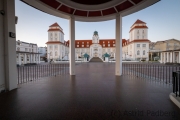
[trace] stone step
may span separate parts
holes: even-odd
[[[103,62],[102,59],[101,59],[98,57],[94,57],[88,62]]]

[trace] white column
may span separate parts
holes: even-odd
[[[38,54],[38,62],[39,64],[41,60],[40,59],[40,54]]]
[[[25,52],[24,57],[24,64],[28,63],[27,62],[27,56]]]
[[[35,54],[33,54],[33,63],[35,63]]]
[[[115,75],[119,75],[118,76],[122,75],[122,16],[119,14],[117,14],[116,19],[116,27],[115,25],[116,29],[116,58],[115,71]]]
[[[4,50],[0,50],[4,52],[1,56],[0,58],[2,58],[5,60],[0,60],[0,65],[2,69],[1,73],[0,74],[0,85],[5,86],[3,87],[7,90],[12,90],[16,88],[17,88],[17,79],[16,56],[16,38],[12,37],[9,36],[10,32],[15,34],[16,33],[15,28],[15,1],[13,0],[0,0],[0,10],[4,10],[5,15],[0,14],[0,40],[1,38],[0,42],[3,41],[1,44],[3,45]],[[1,55],[1,51],[0,53]]]
[[[21,55],[22,54],[18,53],[18,62],[20,66],[21,64]]]
[[[165,62],[165,54],[166,53],[162,52],[163,58],[162,56],[163,62],[164,64]]]
[[[29,54],[29,59],[30,57],[29,62],[30,63],[32,63],[32,54]]]
[[[70,29],[70,39],[69,52],[70,56],[69,54],[70,59],[69,57],[70,67],[70,75],[75,75],[75,20],[73,16],[72,15],[69,21]]]
[[[160,53],[161,63],[163,63],[163,53],[162,52]]]
[[[172,62],[172,52],[169,52],[169,62]]]

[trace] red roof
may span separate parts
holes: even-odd
[[[48,27],[56,27],[56,26],[60,27],[58,23],[57,22],[55,23]]]
[[[135,26],[132,28],[131,29],[129,32],[131,32],[133,29],[138,28],[149,28],[146,26]]]
[[[88,48],[93,44],[92,41],[93,40],[75,40],[75,48]],[[101,39],[100,41],[99,39],[99,44],[103,47],[116,47],[114,46],[115,42],[115,39]],[[126,42],[126,40],[124,39],[122,39],[122,44]],[[68,39],[67,44],[69,44],[69,40]],[[109,43],[110,46],[108,46]],[[80,45],[79,46],[79,47],[76,46]],[[85,45],[84,46],[84,47],[81,46]]]
[[[138,19],[136,21],[131,27],[135,24],[146,24],[146,23]]]

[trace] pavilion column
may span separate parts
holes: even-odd
[[[116,19],[116,27],[115,25],[116,29],[116,58],[115,69],[115,73],[116,71],[115,75],[119,76],[122,75],[122,16],[119,14],[117,14]]]
[[[16,64],[16,57],[17,59],[16,52],[16,40],[15,36],[14,36],[16,32],[15,29],[15,0],[0,0],[0,10],[4,10],[4,14],[0,14],[0,52],[0,73],[0,90],[12,90],[16,88],[17,88],[17,74],[16,69],[17,71]],[[10,37],[10,33],[11,31],[11,35]]]
[[[70,59],[69,57],[70,67],[70,75],[75,75],[75,21],[74,16],[71,16],[69,21],[70,29],[70,40],[69,51],[69,55]]]

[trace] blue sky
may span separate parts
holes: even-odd
[[[147,8],[133,14],[123,17],[122,26],[122,38],[127,39],[129,39],[129,31],[132,24],[138,19],[139,19],[147,23],[148,28],[148,39],[152,41],[152,42],[174,38],[180,40],[180,0],[161,0],[161,1]],[[16,27],[17,40],[19,40],[32,43],[37,43],[39,47],[40,46],[46,46],[46,44],[45,44],[48,40],[48,36],[47,31],[50,25],[56,22],[62,27],[65,34],[64,38],[67,40],[69,39],[69,21],[66,19],[56,17],[42,12],[29,6],[18,0],[15,0],[16,4],[16,16],[18,16],[18,23]],[[111,21],[97,22],[76,22],[76,39],[92,39],[93,32],[96,30],[98,31],[100,39],[104,39],[115,38],[115,20],[109,20]]]

